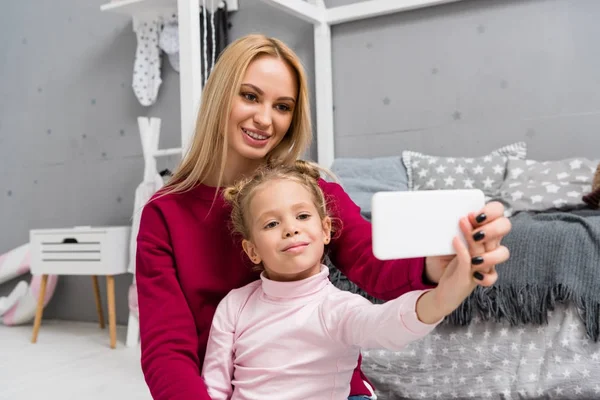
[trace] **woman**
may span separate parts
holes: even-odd
[[[249,35],[234,42],[222,53],[205,86],[195,134],[190,150],[171,180],[144,208],[139,228],[136,267],[142,352],[142,369],[151,392],[155,400],[210,399],[200,374],[213,315],[218,304],[231,289],[242,287],[260,277],[243,254],[240,237],[232,236],[228,224],[231,211],[222,198],[222,188],[250,174],[266,162],[291,164],[307,150],[311,140],[310,118],[306,77],[298,57],[280,41],[260,35]],[[361,217],[360,211],[338,184],[321,181],[320,185],[326,196],[334,214],[343,224],[342,233],[331,241],[328,254],[333,263],[351,280],[371,295],[386,300],[395,298],[406,292],[435,285],[453,257],[422,258],[381,262],[372,255],[370,224]],[[482,257],[489,272],[478,276],[483,286],[496,280],[496,273],[493,266],[504,257],[498,242],[511,228],[500,204],[492,202],[477,217],[469,216],[473,227],[483,226],[476,249],[470,248],[470,253]],[[360,358],[351,383],[351,396],[368,396],[372,393],[360,370]]]

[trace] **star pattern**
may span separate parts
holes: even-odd
[[[506,203],[511,212],[526,211],[542,211],[554,209],[568,209],[583,205],[582,196],[591,192],[592,173],[587,173],[588,169],[592,168],[599,162],[581,158],[540,162],[533,160],[521,160],[509,159],[507,166],[507,177],[500,190],[500,199]]]
[[[362,352],[364,372],[373,383],[379,400],[390,400],[400,398],[418,399],[483,398],[557,398],[584,399],[600,397],[600,383],[594,378],[600,376],[600,342],[593,342],[586,338],[583,325],[575,308],[559,304],[549,317],[548,325],[514,326],[474,318],[468,327],[440,324],[431,334],[399,351],[366,350]]]
[[[489,155],[477,158],[438,157],[423,155],[419,153],[413,153],[403,159],[409,173],[409,187],[413,190],[437,190],[460,189],[481,189],[488,198],[498,195],[506,170],[507,157],[500,155]]]

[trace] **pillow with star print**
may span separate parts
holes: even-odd
[[[506,162],[508,158],[525,159],[527,152],[527,146],[525,142],[517,142],[496,149],[487,155],[475,158],[459,157],[444,157],[429,155],[413,151],[402,151],[402,159],[407,171],[409,190],[439,190],[462,189],[481,189],[486,197],[486,201],[498,195],[499,189],[506,175]]]
[[[465,189],[481,189],[487,197],[493,197],[498,193],[505,176],[507,157],[503,155],[489,155],[482,157],[472,158],[438,157],[413,152],[409,155],[407,151],[402,155],[406,165],[411,165],[407,170],[409,177],[409,182],[412,186],[411,190],[442,190]]]
[[[594,172],[598,162],[583,158],[570,158],[561,160],[551,161],[519,160],[509,160],[507,164],[507,176],[500,190],[500,199],[506,203],[507,207],[513,214],[522,211],[543,211],[557,209],[573,209],[584,206],[582,195],[590,192]]]

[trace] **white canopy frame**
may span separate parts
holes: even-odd
[[[331,27],[333,25],[427,7],[456,2],[462,0],[367,0],[348,5],[329,8],[326,7],[323,0],[262,0],[262,1],[314,25],[315,77],[317,153],[317,162],[327,168],[332,166],[335,156],[333,108],[333,91]]]

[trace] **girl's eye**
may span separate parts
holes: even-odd
[[[272,221],[274,222],[271,222],[266,225],[265,224],[265,229],[271,229],[277,226],[277,222],[276,221]]]
[[[247,100],[252,102],[257,100],[257,96],[251,93],[242,93],[242,96]]]
[[[290,111],[292,109],[287,105],[285,104],[281,104],[276,106],[279,111],[286,112]]]
[[[303,220],[309,219],[310,218],[310,214],[300,214],[298,217],[298,219]]]

